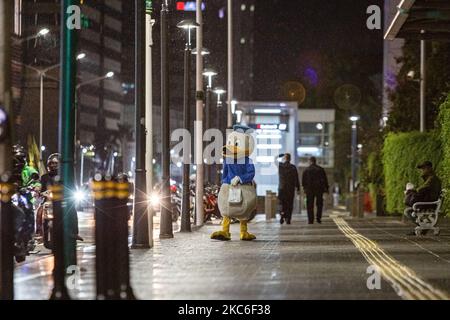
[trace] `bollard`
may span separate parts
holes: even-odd
[[[50,186],[53,211],[53,217],[51,235],[52,249],[54,257],[54,266],[53,273],[54,285],[50,299],[53,300],[71,300],[67,290],[65,282],[65,272],[66,274],[65,266],[64,243],[64,233],[63,210],[62,203],[64,199],[64,187],[60,182]]]
[[[12,185],[7,183],[0,183],[0,300],[14,300],[14,228],[14,219],[11,201],[11,198],[16,188]],[[3,180],[8,180],[8,177]]]
[[[119,270],[115,254],[117,250],[116,240],[117,238],[117,232],[115,222],[115,217],[117,214],[117,203],[115,195],[115,182],[111,180],[111,177],[107,177],[105,184],[103,215],[104,227],[104,240],[105,242],[103,246],[105,253],[106,264],[104,270],[106,274],[106,300],[118,300],[118,280]]]
[[[364,218],[364,192],[359,189],[358,188],[357,194],[357,198],[358,216],[360,218]]]
[[[106,242],[104,239],[105,233],[104,226],[105,228],[104,217],[104,211],[105,183],[101,177],[96,177],[92,183],[91,188],[93,192],[95,203],[95,211],[94,215],[95,223],[95,234],[96,256],[96,280],[97,300],[106,300],[106,280],[105,265],[106,261],[105,250],[104,246]]]
[[[129,257],[128,234],[128,221],[129,219],[127,203],[130,196],[130,184],[125,182],[116,183],[116,189],[117,207],[119,210],[116,220],[117,240],[117,247],[118,253],[116,256],[118,260],[118,264],[120,267],[118,281],[119,279],[119,298],[125,300],[136,300],[130,283],[130,262]]]
[[[97,180],[92,183],[92,190],[94,194],[95,202],[95,214],[96,264],[97,300],[131,300],[135,299],[130,283],[129,260],[128,233],[128,212],[127,203],[130,195],[129,190],[129,184],[125,182],[119,183],[110,178],[104,179],[97,177]]]

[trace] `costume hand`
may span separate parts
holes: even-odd
[[[241,184],[241,180],[239,176],[235,176],[231,181],[231,185],[233,186],[237,186],[240,182]]]

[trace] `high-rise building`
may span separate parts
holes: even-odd
[[[402,48],[404,43],[404,39],[396,39],[392,40],[384,40],[383,71],[383,117],[388,115],[392,105],[388,95],[389,90],[394,90],[397,84],[396,81],[396,77],[402,64],[397,63],[396,59],[402,56]],[[384,29],[385,34],[397,11],[397,7],[400,2],[399,0],[392,0],[388,1],[385,1],[384,12],[384,20],[385,22]]]
[[[38,71],[50,68],[43,80],[43,94],[44,122],[43,143],[47,148],[47,152],[57,152],[58,108],[58,86],[59,40],[59,1],[55,0],[40,1],[24,0],[14,0],[14,23],[12,39],[12,67],[13,107],[15,118],[17,137],[19,143],[26,144],[29,136],[33,137],[39,142],[40,102],[40,76]],[[45,28],[49,33],[42,32]]]
[[[125,10],[132,2],[117,0],[84,0],[81,5],[82,19],[82,29],[78,31],[77,54],[84,53],[85,58],[77,62],[77,86],[76,90],[77,120],[77,151],[79,157],[83,146],[95,146],[97,157],[85,160],[85,176],[101,168],[106,170],[115,164],[116,171],[129,169],[127,165],[131,160],[121,161],[121,155],[128,155],[127,145],[132,138],[131,132],[134,122],[130,123],[130,114],[133,119],[133,102],[126,104],[125,94],[128,89],[129,74],[122,75],[124,62],[133,61],[133,56],[126,56],[131,52],[124,50],[124,42],[129,40],[128,28],[132,28],[130,35],[134,35],[134,20],[129,24],[129,13]],[[47,147],[44,156],[57,151],[59,96],[60,14],[60,0],[15,0],[13,66],[15,112],[17,116],[17,122],[20,127],[20,142],[26,144],[28,136],[34,136],[37,142],[39,134],[40,82],[39,71],[51,67],[44,78],[44,125],[43,144]],[[49,29],[48,33],[38,33],[45,28]],[[132,76],[135,70],[131,68]]]
[[[127,145],[131,135],[131,131],[134,127],[129,118],[130,111],[134,111],[133,106],[125,103],[124,92],[127,88],[122,74],[124,61],[133,60],[131,56],[124,55],[124,36],[130,27],[133,31],[133,24],[124,23],[128,17],[124,13],[124,7],[128,5],[124,1],[116,0],[85,0],[81,7],[82,15],[87,24],[79,33],[78,46],[78,51],[86,54],[86,60],[79,64],[79,77],[77,91],[79,122],[78,126],[79,132],[78,139],[81,146],[94,145],[96,149],[96,169],[108,170],[113,171],[130,169],[131,158],[124,161],[125,169],[119,164],[123,162],[115,160],[129,154]],[[119,167],[113,168],[114,163]]]
[[[256,0],[241,0],[239,1],[233,1],[234,8],[234,33],[235,37],[234,42],[234,99],[241,101],[250,101],[256,99],[253,95],[254,75],[254,53],[255,31],[255,20]]]

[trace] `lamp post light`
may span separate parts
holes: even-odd
[[[34,39],[41,37],[43,37],[50,33],[50,29],[46,28],[42,28],[35,34],[25,38],[21,39],[15,39],[16,44],[20,44],[28,41]]]
[[[211,128],[212,100],[212,78],[218,74],[217,72],[211,69],[205,69],[203,73],[204,76],[208,79],[207,86],[206,94],[205,121],[205,131]],[[212,175],[211,169],[212,171],[212,166],[205,163],[206,168],[205,173],[205,180],[207,183],[211,181],[210,180]],[[218,117],[217,113],[215,117]]]
[[[202,48],[201,53],[202,56],[209,55],[210,53],[210,51],[206,48]],[[194,48],[193,50],[192,48],[192,53],[193,55],[197,55],[198,54],[197,49],[198,48]]]
[[[357,121],[359,121],[360,117],[358,116],[352,116],[349,118],[351,122],[352,120],[352,146],[351,167],[351,180],[352,178],[351,185],[351,192],[355,191],[355,184],[357,176],[357,172],[356,161],[358,149],[357,142]]]
[[[223,115],[222,112],[223,112],[222,105],[223,107],[222,96],[227,92],[222,87],[218,87],[214,89],[214,93],[217,95],[217,107],[216,114],[218,115],[216,118],[216,127],[223,133],[224,133],[222,129],[221,120]]]
[[[190,83],[191,81],[190,77],[191,69],[191,56],[192,52],[191,47],[191,31],[194,29],[199,27],[199,24],[191,20],[184,20],[177,24],[177,27],[187,31],[187,39],[184,54],[184,129],[189,131],[190,125],[190,114],[191,104],[190,95],[191,87]],[[189,186],[190,166],[190,158],[189,158],[191,151],[184,147],[183,164],[183,186],[182,191],[183,193],[182,204],[181,225],[180,232],[191,232],[190,213],[190,190]]]

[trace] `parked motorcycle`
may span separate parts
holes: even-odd
[[[171,199],[170,204],[170,209],[172,217],[173,222],[179,221],[178,220],[181,215],[181,208],[182,198],[180,192],[175,184],[171,184],[170,189],[170,195]],[[162,200],[162,194],[161,196],[160,186],[155,186],[154,190],[150,196],[149,201],[152,206],[154,212],[160,212],[161,208]]]
[[[36,246],[35,242],[33,238],[34,234],[34,208],[31,200],[33,196],[31,188],[22,188],[17,193],[12,196],[12,206],[14,214],[14,224],[15,228],[14,239],[14,252],[15,260],[19,263],[25,261],[28,255],[35,250]]]
[[[218,203],[218,195],[220,188],[219,186],[215,185],[207,185],[204,189],[204,222],[210,221],[214,218],[218,219],[222,219],[222,216],[219,210]]]

